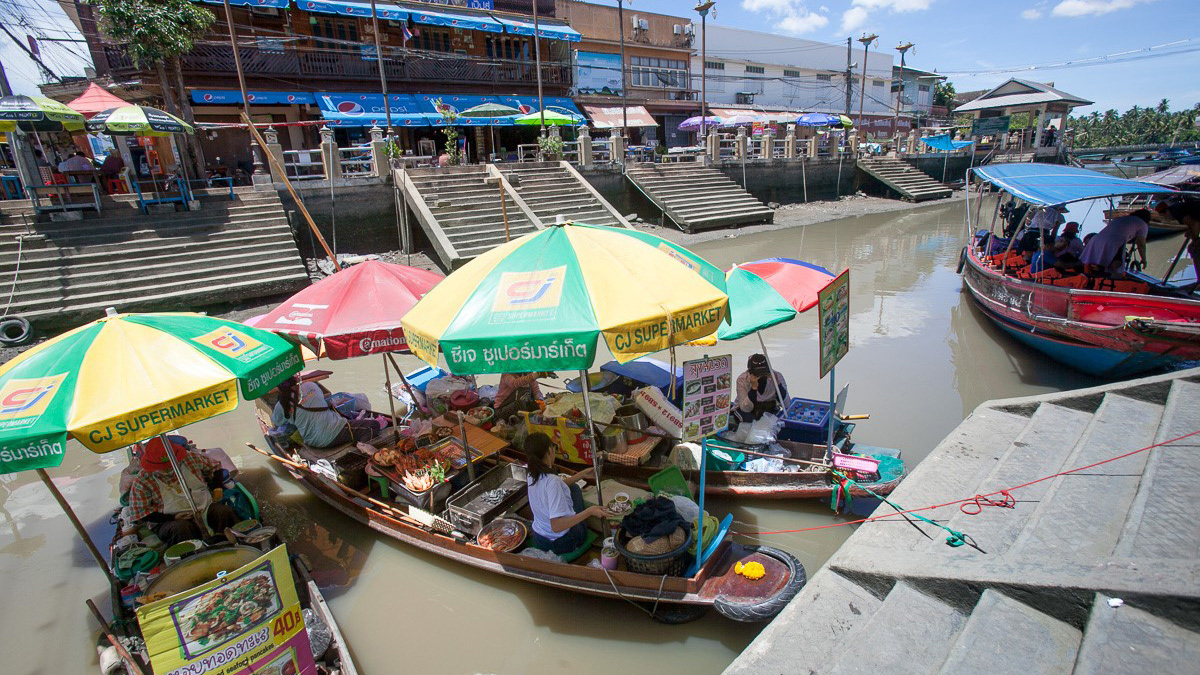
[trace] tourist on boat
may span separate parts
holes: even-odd
[[[593,469],[585,469],[565,479],[558,475],[554,463],[555,453],[552,441],[545,433],[536,432],[528,435],[524,446],[527,465],[528,501],[533,514],[533,544],[535,548],[559,554],[570,553],[580,547],[586,539],[587,531],[586,520],[591,517],[603,518],[611,515],[599,505],[585,506],[581,491],[576,481],[592,474]]]
[[[139,461],[141,470],[135,477],[129,492],[129,523],[147,525],[164,544],[168,546],[185,540],[205,538],[194,518],[191,507],[168,457],[166,446],[160,436],[142,444]],[[206,523],[217,535],[237,522],[238,518],[232,508],[225,504],[215,502],[211,490],[220,487],[227,477],[227,473],[216,460],[189,449],[187,439],[181,436],[170,436],[169,441],[173,455],[182,472],[196,509],[205,515]]]
[[[1053,252],[1058,259],[1068,255],[1078,258],[1082,253],[1084,246],[1083,241],[1078,237],[1079,226],[1078,222],[1073,221],[1065,224],[1063,228],[1062,234],[1055,239],[1053,247]]]
[[[1000,212],[1001,217],[1005,219],[1006,225],[1004,229],[1004,236],[1009,239],[1016,233],[1029,209],[1029,204],[1025,203],[1019,203],[1015,198],[1010,200],[1001,207]]]
[[[272,412],[271,421],[277,427],[287,423],[294,425],[306,445],[315,448],[330,448],[352,442],[369,440],[377,436],[383,427],[383,422],[374,418],[349,419],[336,410],[326,399],[327,393],[315,382],[302,380],[298,377],[294,377],[278,385],[279,398]]]
[[[1020,242],[1020,251],[1028,253],[1036,253],[1048,242],[1054,242],[1057,229],[1065,220],[1063,214],[1068,211],[1065,205],[1055,205],[1040,208],[1031,219],[1025,229]]]
[[[1122,253],[1125,246],[1130,243],[1135,243],[1143,265],[1146,261],[1146,243],[1151,212],[1143,207],[1129,215],[1112,219],[1100,232],[1085,245],[1081,258],[1086,267],[1088,274],[1095,276],[1118,273],[1125,267]]]
[[[734,418],[739,422],[748,422],[760,419],[766,413],[776,414],[780,412],[780,399],[787,400],[788,396],[786,383],[782,374],[771,369],[764,354],[752,354],[748,360],[747,370],[738,377],[736,383],[736,406],[734,410]],[[779,388],[777,393],[776,382]]]
[[[1200,201],[1190,200],[1172,206],[1170,210],[1171,217],[1186,227],[1185,235],[1187,239],[1187,249],[1196,273],[1198,283],[1200,283]]]

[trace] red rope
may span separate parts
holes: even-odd
[[[858,524],[895,517],[906,514],[932,510],[957,505],[967,505],[973,503],[979,506],[994,505],[1003,505],[1011,499],[1015,502],[1009,493],[1015,490],[1027,487],[1061,476],[1079,472],[1177,442],[1184,439],[1200,434],[1200,429],[1178,437],[1083,466],[1062,471],[990,493],[929,506],[875,516],[856,520],[798,529],[752,532],[734,532],[739,535],[767,535],[797,533]],[[1002,495],[1006,498],[994,504],[990,498]],[[981,500],[985,500],[989,503],[984,504]]]

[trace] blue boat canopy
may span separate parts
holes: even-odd
[[[555,39],[574,42],[580,41],[582,37],[580,33],[565,25],[543,23],[539,21],[538,28],[538,36],[547,39]],[[525,35],[530,36],[534,35],[534,26],[532,22],[511,19],[503,17],[495,17],[503,25],[507,33],[515,35]]]
[[[973,144],[974,140],[968,140],[958,141],[952,140],[949,133],[924,137],[919,139],[925,144],[936,150],[950,152],[967,147]]]
[[[1032,163],[1026,164],[986,165],[972,170],[976,176],[1008,192],[1018,198],[1035,205],[1054,205],[1099,198],[1143,194],[1159,194],[1172,191],[1161,186],[1116,177],[1086,169],[1068,166]]]

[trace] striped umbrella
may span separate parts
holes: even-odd
[[[718,337],[725,340],[737,339],[777,324],[789,321],[817,304],[818,292],[834,279],[834,275],[824,268],[811,263],[785,258],[770,258],[733,266],[727,273],[726,277],[730,308],[731,322],[719,326]]]
[[[52,131],[73,131],[84,129],[85,117],[64,104],[49,98],[41,96],[14,95],[0,98],[0,132],[10,132],[18,129],[29,132]]]
[[[521,111],[519,109],[501,104],[493,103],[485,103],[467,109],[459,113],[459,117],[478,118],[506,117],[520,115]]]
[[[544,124],[548,126],[576,126],[587,123],[581,116],[547,109],[544,113]],[[514,124],[521,125],[539,125],[543,123],[543,116],[541,112],[536,111],[531,113],[514,118]]]
[[[707,128],[716,127],[722,125],[722,118],[715,116],[709,116],[702,118],[699,116],[695,116],[686,119],[678,125],[678,129],[682,131],[688,131],[699,130],[703,119],[703,125]]]
[[[151,107],[132,105],[126,105],[99,112],[86,122],[86,129],[90,132],[100,132],[112,135],[163,136],[179,133],[194,133],[194,129],[191,125],[168,113]]]

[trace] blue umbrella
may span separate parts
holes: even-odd
[[[679,124],[678,129],[682,131],[690,131],[700,129],[701,125],[701,116],[694,116]],[[703,123],[706,128],[716,127],[722,125],[722,118],[715,116],[708,116],[703,118]]]
[[[796,124],[800,126],[818,127],[825,126],[842,126],[843,122],[839,116],[832,115],[824,113],[807,113],[797,118]]]

